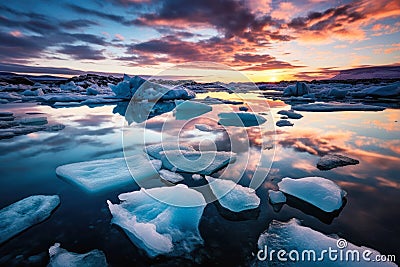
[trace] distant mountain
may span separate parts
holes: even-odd
[[[400,66],[378,66],[374,67],[357,68],[339,71],[341,72],[329,80],[347,80],[370,79],[400,79]]]

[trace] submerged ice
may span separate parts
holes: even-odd
[[[55,243],[54,245],[49,248],[49,252],[50,260],[48,267],[67,267],[65,266],[72,267],[104,267],[108,266],[105,255],[102,251],[96,249],[83,254],[73,253],[75,252],[70,252],[65,249],[61,248],[59,243]]]
[[[30,227],[43,221],[49,217],[54,209],[60,204],[60,200],[58,195],[35,195],[23,199],[8,206],[0,210],[0,244],[8,240],[14,236]]]
[[[219,120],[219,124],[226,126],[231,126],[246,127],[257,126],[262,124],[266,122],[266,120],[264,117],[257,114],[245,112],[228,112],[226,113],[222,113],[218,114]]]
[[[107,200],[109,209],[113,217],[112,222],[123,229],[134,244],[146,251],[149,256],[153,257],[160,254],[167,254],[171,256],[184,256],[203,243],[198,227],[206,202],[202,194],[180,183],[179,185],[171,187],[163,187],[148,189],[143,188],[139,191],[132,192],[119,195],[121,204],[113,204]]]

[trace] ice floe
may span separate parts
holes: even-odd
[[[55,243],[54,245],[49,248],[50,261],[47,267],[104,267],[108,266],[105,254],[101,251],[97,249],[88,252],[83,254],[73,253],[75,252],[70,252],[65,249],[61,248],[59,243]]]
[[[119,195],[121,204],[113,204],[109,201],[107,201],[110,211],[113,217],[112,222],[123,229],[134,244],[146,251],[148,255],[152,257],[162,254],[173,256],[185,256],[198,246],[204,244],[198,228],[200,219],[202,215],[206,202],[202,194],[181,184],[175,186],[147,189]]]
[[[97,192],[114,188],[135,182],[134,181],[131,174],[126,164],[125,158],[113,158],[109,159],[105,159],[75,163],[59,166],[56,170],[57,175],[77,185],[84,190],[91,192]],[[160,166],[158,162],[149,161],[147,157],[142,153],[138,153],[134,156],[135,166],[130,166],[130,169],[136,181],[152,177],[158,175],[157,171]]]
[[[286,202],[286,198],[284,194],[280,191],[278,191],[268,190],[269,198],[269,199],[272,204],[277,204],[284,203]]]
[[[218,114],[219,120],[219,124],[226,126],[227,126],[250,127],[260,125],[266,122],[266,119],[262,116],[253,113],[243,112],[230,112],[228,113],[220,113]]]
[[[329,170],[338,167],[350,165],[354,165],[359,164],[359,160],[353,159],[349,157],[337,154],[329,154],[322,157],[321,157],[317,164],[317,168],[321,170]]]
[[[0,244],[8,240],[14,236],[34,225],[39,223],[43,221],[49,217],[54,209],[60,204],[60,199],[58,195],[35,195],[23,199],[8,206],[0,210]]]
[[[177,120],[187,120],[201,115],[209,112],[212,111],[212,107],[206,104],[200,103],[201,102],[189,101],[175,101],[176,105],[175,112],[175,116]]]
[[[184,177],[181,175],[177,173],[169,171],[170,170],[167,170],[163,169],[159,171],[159,172],[161,179],[165,180],[172,183],[176,183],[184,180]]]
[[[283,119],[281,120],[280,120],[276,122],[276,126],[281,127],[288,126],[292,126],[295,125],[291,122],[287,120]]]
[[[266,231],[261,234],[258,239],[258,245],[259,251],[256,259],[252,262],[252,266],[302,266],[306,267],[311,266],[398,266],[390,262],[380,262],[376,264],[373,262],[380,253],[374,249],[363,246],[357,246],[345,240],[326,235],[313,229],[300,224],[299,220],[294,218],[286,222],[282,222],[273,220]],[[287,253],[278,253],[281,250]],[[279,257],[286,259],[281,261]],[[331,250],[330,255],[327,250]],[[273,257],[270,256],[272,251]],[[273,254],[272,250],[276,251]]]
[[[206,175],[209,175],[219,170],[228,165],[230,161],[235,159],[235,154],[231,152],[213,151],[196,151],[174,150],[168,150],[160,153],[163,167],[172,171],[194,173]]]
[[[296,111],[290,110],[281,110],[276,113],[283,115],[284,115],[291,119],[299,119],[303,117],[304,116],[299,113],[294,112]]]
[[[206,178],[213,193],[218,200],[222,207],[234,212],[239,212],[254,209],[258,207],[260,203],[260,199],[256,194],[255,190],[235,183],[234,181],[223,179],[217,179],[207,176],[204,178]]]
[[[24,117],[19,120],[20,123],[26,125],[43,125],[48,123],[47,118],[45,117]]]
[[[161,152],[171,150],[191,151],[195,151],[193,147],[188,145],[181,144],[167,143],[161,143],[159,144],[149,145],[145,147],[144,151],[153,158],[160,159],[162,158]]]
[[[385,109],[385,107],[369,105],[359,104],[339,103],[335,103],[329,102],[331,103],[314,103],[304,104],[292,106],[292,109],[299,111],[323,112],[345,111],[381,111]]]
[[[281,180],[278,184],[279,190],[288,195],[293,196],[310,204],[326,212],[332,212],[338,210],[342,207],[343,203],[343,199],[346,195],[346,192],[343,190],[336,184],[332,181],[325,178],[319,177],[307,177],[295,179],[289,178],[288,177]]]

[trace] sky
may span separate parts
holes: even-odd
[[[200,65],[198,69],[207,69],[199,61],[212,62],[238,72],[253,81],[306,80],[331,78],[340,70],[359,67],[385,65],[400,65],[400,0],[384,0],[336,1],[314,0],[278,1],[270,0],[160,0],[100,0],[88,1],[14,0],[0,2],[0,71],[35,74],[47,74],[70,76],[86,72],[145,75],[154,75],[180,64],[193,66],[191,71],[185,71],[184,76],[196,78],[194,67]],[[208,62],[207,71],[212,72],[212,64]]]

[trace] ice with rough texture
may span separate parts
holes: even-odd
[[[260,199],[256,194],[255,190],[251,188],[245,187],[235,183],[234,181],[223,179],[217,179],[207,176],[204,178],[206,178],[213,193],[216,197],[221,205],[222,206],[227,209],[234,212],[239,212],[254,209],[258,207],[260,203]]]
[[[24,117],[26,118],[22,118],[18,121],[22,124],[29,125],[40,125],[47,124],[48,122],[46,117]]]
[[[269,199],[272,204],[276,204],[285,203],[286,201],[286,197],[281,191],[277,191],[269,190],[268,189]]]
[[[257,126],[262,124],[266,122],[266,119],[262,116],[253,113],[243,112],[230,112],[228,113],[222,113],[218,114],[219,120],[219,124],[226,126],[231,126],[246,127]]]
[[[60,204],[60,199],[58,195],[35,195],[23,199],[8,206],[0,210],[0,244],[8,240],[14,236],[27,229],[30,227],[43,221],[49,217],[54,209]]]
[[[175,116],[177,120],[187,120],[201,115],[209,112],[212,111],[212,107],[206,104],[200,103],[201,102],[189,101],[176,101]]]
[[[161,153],[161,160],[163,164],[163,167],[172,171],[194,173],[206,175],[209,175],[222,168],[229,164],[230,161],[235,159],[235,154],[231,152],[213,151],[202,151],[204,152],[196,151],[174,150],[169,150]]]
[[[192,177],[192,179],[197,181],[203,179],[203,176],[202,176],[198,174],[193,174]]]
[[[126,164],[125,158],[114,158],[110,159],[102,159],[98,160],[74,163],[60,166],[56,169],[56,174],[72,182],[87,191],[92,192],[96,192],[111,189],[131,183],[134,181],[130,172]],[[139,180],[158,175],[157,165],[160,167],[160,164],[153,164],[148,160],[147,156],[141,153],[136,154],[138,155],[132,156],[136,166],[130,166],[135,180]]]
[[[105,254],[101,251],[97,249],[88,252],[83,254],[73,253],[75,252],[70,252],[65,249],[61,248],[59,243],[55,243],[54,245],[49,248],[49,252],[50,260],[48,267],[102,267],[108,266]]]
[[[167,254],[170,256],[183,256],[189,253],[204,242],[200,234],[198,227],[206,202],[202,194],[182,184],[170,187],[163,187],[148,189],[143,188],[139,191],[132,192],[119,195],[121,204],[113,204],[109,201],[107,201],[110,211],[113,217],[112,223],[119,225],[126,233],[133,243],[147,252],[148,255],[152,257],[162,254]]]
[[[329,170],[334,168],[339,167],[350,165],[354,165],[359,164],[359,160],[353,159],[349,157],[337,154],[329,154],[322,157],[321,157],[317,164],[317,168],[321,170]]]
[[[284,89],[283,96],[302,96],[310,93],[310,89],[308,85],[306,83],[302,82],[297,82],[296,85],[291,85]]]
[[[296,111],[290,110],[281,110],[276,113],[283,115],[284,115],[291,119],[299,119],[303,117],[304,116],[299,113],[294,112]]]
[[[184,180],[184,177],[181,175],[177,173],[162,169],[159,172],[161,179],[168,181],[172,183],[176,183]]]
[[[367,88],[357,93],[364,96],[381,97],[387,97],[400,96],[400,81],[389,85],[379,87],[375,87]]]
[[[220,126],[219,125],[215,127],[209,126],[211,125],[203,124],[194,124],[195,128],[201,131],[207,132],[224,131],[224,130],[225,129]]]
[[[36,90],[26,90],[23,92],[21,93],[25,96],[40,96],[44,95],[43,90],[40,88]]]
[[[339,242],[337,238],[332,237],[300,224],[299,220],[294,218],[286,222],[282,222],[273,220],[266,231],[261,234],[258,239],[258,248],[262,251],[259,256],[263,259],[265,255],[265,249],[268,257],[263,260],[255,260],[251,266],[297,266],[304,267],[315,266],[319,266],[323,267],[330,266],[334,267],[339,266],[397,266],[396,264],[388,262],[380,262],[377,264],[365,261],[362,256],[364,251],[368,250],[372,253],[368,256],[371,260],[381,253],[370,248],[362,246],[357,246],[349,242],[346,242],[347,247],[340,249],[337,244],[344,244],[344,242]],[[283,250],[287,252],[283,257],[288,261],[280,261],[275,253],[271,261],[268,256],[272,249],[276,252]],[[335,260],[331,260],[326,252],[330,248],[337,251],[343,250],[343,260],[340,260],[339,253],[332,253],[338,258]],[[352,258],[353,254],[349,254],[350,251],[358,252],[359,257],[359,261]],[[293,249],[298,252],[298,260],[296,253],[290,253]],[[307,253],[310,251],[315,251],[315,258],[313,253]],[[288,253],[292,255],[290,259]],[[345,260],[347,256],[349,260]]]
[[[81,86],[77,86],[74,82],[75,81],[71,81],[65,84],[60,85],[60,89],[64,91],[80,91],[84,90]]]
[[[343,199],[346,195],[346,192],[343,190],[336,184],[332,181],[325,178],[319,177],[307,177],[295,179],[289,178],[287,177],[282,179],[278,184],[279,190],[286,194],[293,196],[306,202],[326,212],[332,212],[341,208],[343,204]]]
[[[385,109],[385,107],[369,105],[360,104],[338,103],[310,103],[308,104],[303,104],[292,106],[292,109],[300,111],[321,112],[347,111],[381,111]]]
[[[280,120],[276,122],[276,126],[280,127],[289,126],[293,126],[294,124],[287,120],[283,119],[281,120]]]
[[[149,145],[144,148],[145,152],[152,157],[157,159],[161,159],[162,157],[161,153],[165,151],[172,150],[191,151],[195,151],[192,146],[180,144],[168,143],[161,143],[159,144]]]

